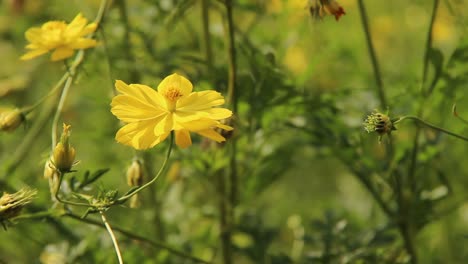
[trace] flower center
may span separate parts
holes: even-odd
[[[166,98],[168,106],[168,110],[172,112],[174,111],[176,107],[176,103],[179,98],[183,96],[182,92],[178,88],[174,87],[169,87],[163,94],[164,97]]]

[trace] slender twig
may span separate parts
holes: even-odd
[[[73,76],[69,76],[67,79],[61,94],[59,102],[55,112],[52,124],[52,129],[51,134],[52,140],[51,139],[52,144],[51,147],[52,153],[57,143],[57,129],[59,121],[60,115],[62,113],[63,107],[73,80]]]
[[[119,264],[123,264],[122,256],[119,248],[117,240],[110,225],[107,220],[103,211],[99,211],[103,222],[111,238],[118,258]]]
[[[384,87],[377,57],[373,44],[369,26],[367,14],[363,0],[358,0],[358,4],[363,27],[366,39],[368,51],[370,56],[373,69],[376,80],[377,88],[377,93],[380,101],[381,109],[386,109],[388,106],[385,93]]]
[[[62,92],[58,106],[55,113],[52,125],[52,130],[51,134],[52,140],[52,152],[57,142],[57,133],[58,121],[66,99],[71,85],[76,74],[77,69],[81,64],[84,58],[85,50],[80,50],[75,57],[71,66],[70,66],[65,74],[67,76],[64,87],[62,90]],[[97,23],[98,27],[100,26],[100,22],[103,20],[104,14],[108,4],[108,0],[102,0],[101,4],[94,22]],[[94,32],[90,34],[90,37],[93,37],[95,33]]]
[[[450,131],[445,129],[429,123],[423,120],[418,117],[414,116],[403,116],[393,123],[395,124],[399,123],[404,120],[409,119],[407,120],[412,120],[416,121],[421,124],[430,128],[441,132],[457,138],[466,141],[468,141],[468,137],[463,136]]]
[[[114,226],[113,229],[114,230],[130,238],[147,243],[155,247],[161,248],[171,253],[180,257],[194,261],[200,263],[210,264],[210,262],[201,259],[190,255],[186,253],[173,248],[163,243],[155,241],[133,233],[124,229]],[[97,226],[104,228],[106,227],[100,222],[87,218],[84,219],[77,215],[70,213],[66,213],[64,216],[74,219],[78,221]]]
[[[167,151],[165,159],[160,169],[154,178],[145,184],[141,186],[127,194],[117,199],[118,204],[119,203],[123,203],[131,197],[149,186],[155,182],[163,172],[165,169],[169,159],[174,143],[174,132],[171,132],[170,144]]]
[[[424,88],[427,81],[427,75],[429,64],[430,50],[432,46],[432,34],[440,0],[434,0],[434,1],[429,29],[427,35],[425,54],[423,60],[423,65],[421,86],[420,90],[422,99],[419,106],[418,116],[423,116],[424,102],[432,91],[432,87],[428,88],[428,92],[426,93]],[[421,127],[417,126],[413,141],[413,148],[411,153],[408,171],[408,177],[411,189],[413,193],[416,192],[416,181],[415,177],[417,160],[420,145]],[[411,256],[411,260],[413,264],[418,264],[418,259],[417,252],[414,245],[413,230],[411,226],[412,208],[408,208],[409,215],[406,216],[406,219],[403,219],[406,223],[402,228],[401,232],[404,238],[406,249]],[[433,80],[433,87],[437,81]],[[398,205],[401,207],[404,205],[400,204]],[[423,120],[417,119],[421,122]]]
[[[427,35],[425,51],[423,62],[422,82],[421,83],[421,93],[426,96],[430,94],[432,92],[434,85],[430,87],[428,87],[427,92],[424,91],[425,85],[427,81],[428,75],[429,63],[433,40],[433,27],[436,19],[438,7],[439,7],[440,0],[434,0],[433,5],[433,6],[429,29]]]
[[[210,21],[209,12],[209,1],[207,0],[202,0],[201,11],[202,9],[203,34],[204,40],[203,42],[205,51],[207,70],[207,71],[211,76],[213,73],[213,54],[211,42],[211,36],[209,30]]]
[[[124,25],[123,48],[125,52],[126,60],[131,64],[131,68],[129,69],[130,79],[131,82],[134,83],[138,82],[140,78],[140,74],[136,68],[137,65],[135,57],[133,53],[133,49],[131,41],[130,42],[131,37],[130,35],[131,31],[131,27],[130,22],[128,17],[126,0],[119,0],[115,2],[119,11],[121,19]]]
[[[238,191],[237,158],[237,142],[235,137],[232,137],[230,143],[230,157],[228,173],[229,187],[229,191],[222,199],[226,199],[224,197],[228,197],[229,204],[227,204],[223,201],[221,201],[221,220],[221,236],[224,264],[228,264],[232,263],[231,236],[232,228],[234,220],[234,209],[237,201]],[[228,67],[228,74],[227,101],[230,104],[235,115],[237,115],[238,99],[238,94],[236,81],[237,79],[237,66],[235,40],[235,30],[233,18],[233,0],[225,0],[224,3],[226,11],[226,19],[225,28],[227,41]],[[220,179],[226,191],[227,190],[224,175],[221,175]]]
[[[89,207],[91,206],[90,204],[74,202],[73,201],[63,200],[59,197],[59,193],[61,186],[63,180],[64,174],[63,172],[57,171],[59,179],[59,180],[58,184],[54,193],[54,196],[57,201],[61,203],[70,205],[79,206]]]

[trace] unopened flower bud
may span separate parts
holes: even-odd
[[[61,172],[69,172],[74,164],[75,156],[75,149],[71,146],[69,142],[70,130],[71,126],[69,125],[63,124],[63,131],[60,142],[56,146],[53,152],[53,163],[56,169]]]
[[[32,200],[37,193],[37,191],[29,188],[24,188],[13,194],[4,193],[0,198],[0,223],[15,217],[18,216],[24,206],[32,201]]]
[[[15,129],[21,125],[21,124],[25,119],[24,114],[18,109],[9,109],[5,110],[0,110],[0,129],[1,131],[10,132],[14,131]]]
[[[143,184],[144,176],[144,170],[143,165],[141,161],[135,159],[129,167],[128,166],[126,177],[127,175],[127,184],[131,187],[140,186]]]

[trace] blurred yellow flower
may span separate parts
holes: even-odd
[[[309,3],[308,8],[310,13],[313,17],[317,17],[321,18],[325,16],[326,15],[332,15],[336,17],[334,18],[338,21],[341,16],[345,14],[346,14],[343,8],[337,1],[333,0],[309,0]]]
[[[111,111],[117,118],[126,123],[116,134],[116,140],[120,143],[131,146],[137,149],[145,149],[153,147],[167,138],[171,131],[175,131],[175,143],[182,148],[186,148],[192,144],[189,132],[193,132],[221,143],[226,139],[214,130],[218,128],[232,131],[232,127],[221,124],[220,120],[231,117],[233,112],[224,108],[212,108],[223,104],[225,100],[221,94],[211,90],[199,92],[192,92],[193,87],[191,82],[182,76],[175,73],[162,80],[156,91],[148,86],[140,84],[132,84],[128,85],[122,81],[116,80],[115,87],[121,94],[114,97],[111,104]]]
[[[26,47],[29,51],[21,57],[21,60],[29,60],[54,50],[51,56],[51,61],[59,61],[71,57],[74,53],[75,50],[91,48],[97,45],[97,41],[93,39],[87,38],[85,36],[95,31],[97,27],[97,23],[91,23],[87,25],[88,20],[81,15],[83,14],[78,14],[71,23],[67,25],[64,21],[51,21],[47,22],[40,27],[34,27],[27,30],[25,34],[26,39],[30,42]]]

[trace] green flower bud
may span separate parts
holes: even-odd
[[[59,171],[63,173],[65,172],[69,172],[74,164],[75,156],[75,150],[69,143],[70,130],[71,126],[69,125],[63,124],[63,131],[60,142],[56,146],[53,152],[53,157],[52,157],[55,168]]]
[[[10,109],[0,110],[0,131],[11,132],[13,132],[16,128],[20,126],[25,119],[24,115],[20,110],[16,108],[17,109]]]

